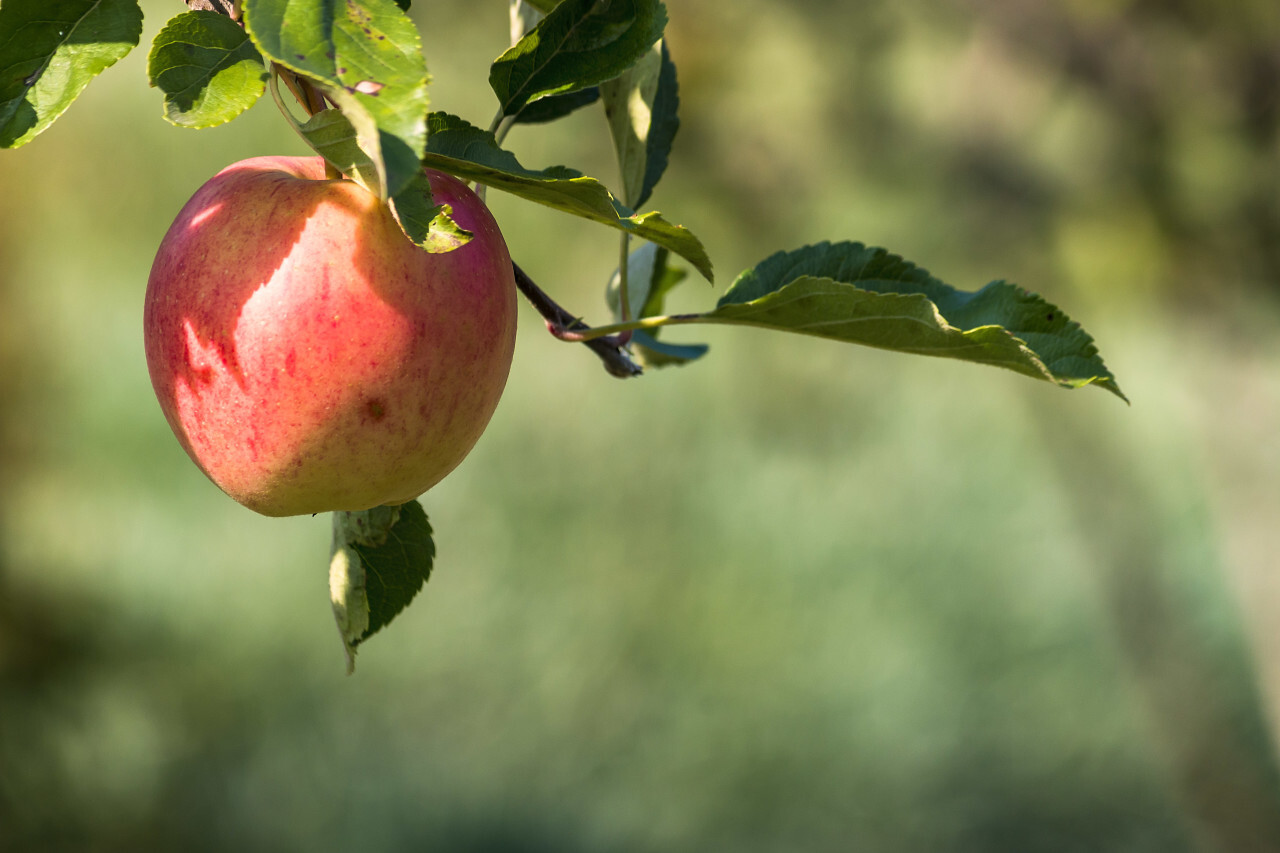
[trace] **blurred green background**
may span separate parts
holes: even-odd
[[[964,290],[1006,277],[1056,301],[1093,333],[1133,407],[1095,390],[1067,392],[1002,371],[747,330],[679,329],[669,337],[713,345],[704,362],[619,383],[582,348],[553,341],[524,304],[513,376],[491,428],[464,466],[423,499],[437,532],[437,570],[414,606],[365,647],[349,679],[327,602],[328,519],[261,519],[224,498],[185,458],[153,402],[141,346],[141,303],[153,251],[179,206],[214,171],[241,157],[303,150],[267,99],[229,127],[197,132],[168,127],[145,80],[145,47],[105,73],[52,129],[0,165],[0,850],[735,851],[1280,851],[1275,729],[1280,682],[1280,7],[1270,0],[1144,2],[1140,0],[670,3],[669,46],[681,73],[683,127],[654,205],[704,238],[720,274],[715,290],[690,280],[673,308],[708,308],[736,273],[775,250],[844,237],[891,248]],[[567,307],[598,323],[618,244],[608,230],[491,193],[514,257]],[[486,125],[493,111],[486,66],[507,44],[506,2],[416,2],[438,107]],[[516,129],[509,141],[528,166],[568,163],[613,183],[610,142],[598,110],[549,128]],[[181,4],[148,0],[144,44]]]

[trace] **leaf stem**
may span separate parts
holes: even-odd
[[[631,310],[629,298],[628,268],[629,264],[629,246],[630,236],[628,232],[622,231],[620,235],[619,284],[619,300],[620,310],[619,314],[621,321],[625,323],[631,321]]]
[[[488,130],[494,137],[499,147],[515,123],[514,117],[505,117],[501,106],[497,111]],[[486,200],[487,185],[476,181],[475,186],[475,192],[482,202]]]
[[[516,117],[512,116],[504,119],[500,122],[497,128],[493,131],[496,142],[501,145],[516,123]]]
[[[272,63],[268,84],[268,88],[276,105],[286,120],[295,130],[300,132],[300,126],[286,105],[279,91],[280,68],[277,64]]]
[[[562,326],[554,329],[549,322],[549,329],[554,336],[564,341],[585,343],[589,344],[597,340],[621,335],[634,330],[649,329],[672,325],[683,325],[699,323],[717,323],[715,319],[710,319],[704,314],[678,314],[645,317],[640,319],[602,326],[590,327],[583,324],[579,326]]]
[[[624,342],[596,334],[594,330],[558,304],[547,294],[517,265],[513,263],[513,269],[517,286],[525,297],[543,317],[549,330],[556,337],[566,341],[564,334],[590,334],[590,338],[580,340],[601,359],[607,372],[618,378],[627,378],[637,376],[643,372],[641,367],[633,361],[623,347]]]
[[[496,112],[488,128],[488,132],[495,135],[495,137],[504,119],[505,115],[501,105]]]

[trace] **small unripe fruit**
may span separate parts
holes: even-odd
[[[145,349],[153,388],[174,433],[191,458],[225,493],[257,512],[275,517],[409,502],[442,479],[468,454],[492,417],[506,382],[515,346],[516,293],[510,256],[496,224],[481,200],[456,178],[429,173],[435,202],[450,205],[452,219],[475,236],[458,250],[431,255],[407,239],[384,204],[354,182],[326,180],[321,158],[260,157],[233,164],[207,182],[182,209],[160,246],[148,283],[144,314]]]

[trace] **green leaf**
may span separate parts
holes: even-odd
[[[610,226],[666,247],[687,260],[709,281],[713,279],[711,262],[699,240],[684,227],[670,224],[656,212],[636,214],[615,200],[601,183],[574,170],[559,166],[539,171],[526,170],[512,154],[499,146],[492,135],[452,115],[435,112],[429,117],[430,133],[424,164],[471,181],[475,181],[544,205]]]
[[[515,124],[531,124],[546,123],[560,119],[581,108],[597,102],[600,97],[600,87],[593,87],[565,94],[546,97],[525,106],[514,118]]]
[[[630,253],[628,261],[628,300],[630,304],[630,316],[638,318],[657,316],[663,314],[666,295],[687,277],[687,271],[669,266],[669,250],[646,242]],[[646,367],[661,367],[676,364],[683,364],[704,356],[710,347],[701,344],[673,345],[658,340],[659,329],[655,328],[652,333],[641,330],[632,331],[632,344],[638,357]],[[606,298],[617,320],[621,321],[620,286],[620,272],[616,269],[606,289]]]
[[[562,0],[524,0],[525,4],[531,6],[545,14],[553,11]]]
[[[669,265],[669,254],[661,249],[655,254],[654,267],[649,287],[649,292],[639,316],[651,316],[663,313],[666,297],[672,289],[688,278],[686,270]]]
[[[150,84],[157,87],[165,94],[165,118],[175,125],[196,128],[216,126],[236,118],[262,95],[268,75],[261,57],[242,28],[228,17],[213,11],[190,11],[173,17],[154,39],[148,62]]]
[[[652,104],[650,128],[646,143],[646,171],[641,195],[635,206],[643,205],[666,170],[673,141],[680,124],[678,116],[679,102],[678,83],[675,65],[670,58],[667,44],[664,39],[661,43],[662,62],[657,90]]]
[[[391,206],[402,229],[413,242],[431,253],[443,253],[459,248],[469,242],[473,234],[457,225],[450,215],[451,211],[448,205],[435,205],[428,177],[420,172],[417,178],[391,200]]]
[[[421,505],[413,501],[400,506],[384,506],[361,512],[334,512],[333,517],[333,539],[330,573],[331,600],[338,628],[346,651],[348,672],[353,672],[356,647],[387,624],[409,604],[429,577],[435,556],[432,531]]]
[[[358,142],[385,177],[385,187],[378,194],[383,200],[400,192],[414,178],[425,143],[428,77],[417,28],[394,0],[245,0],[244,23],[255,45],[266,57],[313,81],[361,132]],[[376,145],[362,127],[367,118],[376,128]]]
[[[44,130],[66,110],[92,79],[128,53],[138,43],[142,28],[142,13],[136,0],[5,0],[0,7],[0,148],[19,148]]]
[[[663,301],[667,292],[686,277],[685,271],[668,266],[669,250],[652,243],[644,242],[628,254],[628,315],[637,318],[661,314]],[[616,269],[606,287],[606,299],[616,318],[620,319],[622,315],[620,300],[620,270]]]
[[[489,79],[504,116],[516,116],[527,103],[547,96],[574,91],[602,83],[626,71],[661,37],[667,19],[665,7],[657,0],[563,0],[531,31],[492,64]]]
[[[376,195],[382,183],[376,164],[360,145],[358,132],[346,114],[336,109],[326,109],[315,114],[305,123],[297,127],[298,131],[313,149],[336,169]]]
[[[600,87],[620,169],[623,177],[624,201],[633,208],[645,203],[667,166],[671,146],[678,127],[678,88],[675,70],[664,41],[659,41],[636,65],[615,79],[603,83]]]
[[[632,334],[631,343],[643,365],[648,368],[659,368],[667,366],[682,366],[700,358],[709,352],[709,346],[704,344],[691,344],[685,345],[673,344],[659,340],[654,336],[642,330],[634,330]]]
[[[884,250],[847,242],[810,246],[794,251],[777,253],[741,275],[702,321],[754,326],[803,333],[892,350],[960,359],[1002,367],[1068,387],[1096,384],[1127,400],[1099,356],[1091,337],[1054,305],[1016,286],[998,280],[975,292],[961,292],[935,279],[925,271]]]

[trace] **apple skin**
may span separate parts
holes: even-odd
[[[441,480],[464,459],[487,426],[503,391],[514,354],[516,291],[510,257],[497,225],[480,199],[451,175],[428,173],[436,204],[450,204],[454,221],[474,235],[469,243],[449,253],[431,254],[409,242],[384,204],[354,182],[326,180],[322,159],[261,156],[231,165],[209,180],[186,204],[162,241],[149,278],[144,307],[145,350],[152,384],[169,425],[193,461],[230,497],[265,516],[285,516],[337,510],[354,511],[409,502]]]

